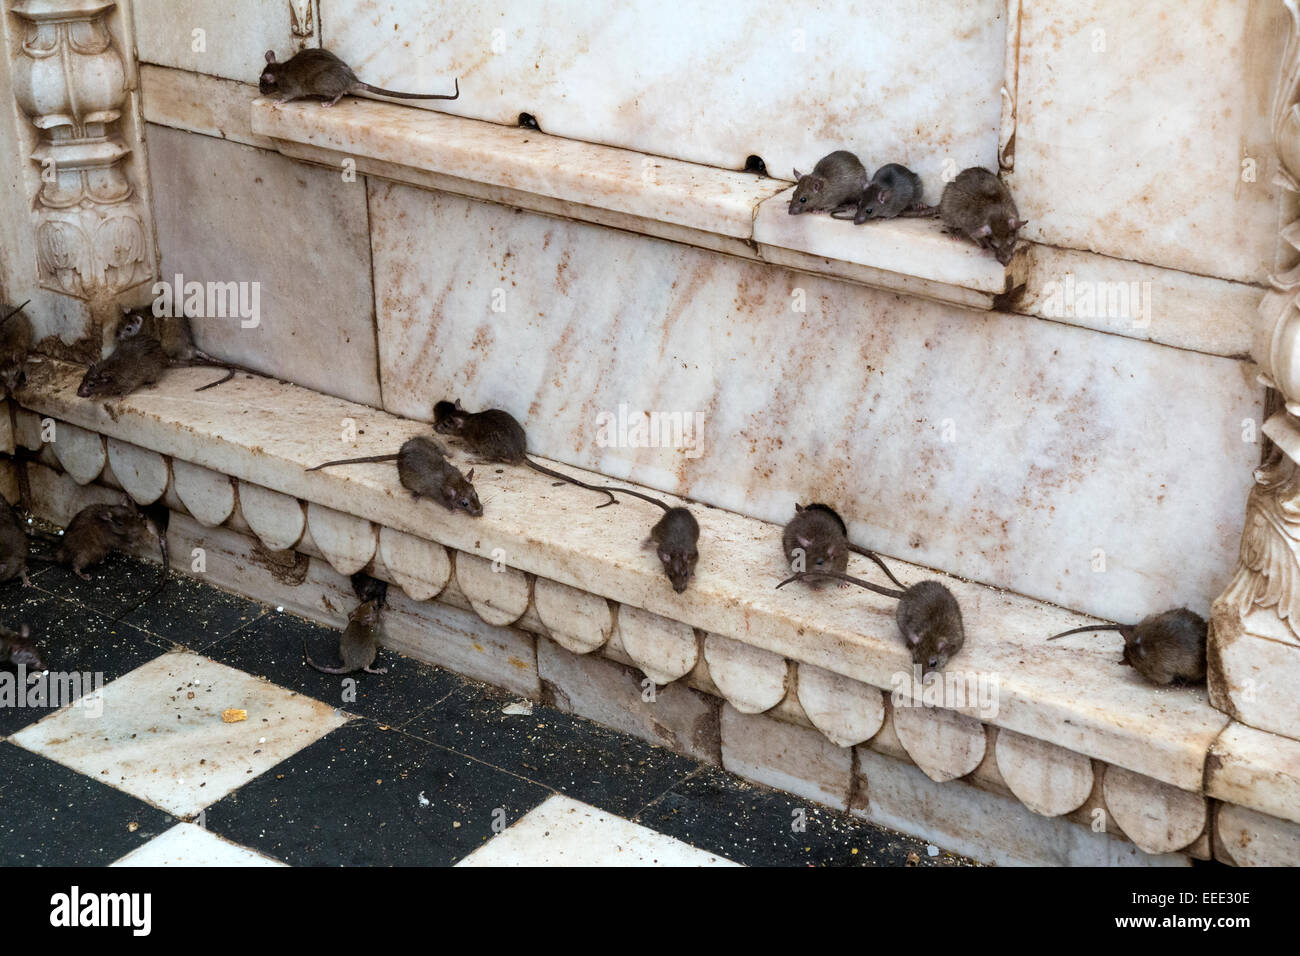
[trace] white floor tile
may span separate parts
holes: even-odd
[[[345,722],[335,708],[184,650],[166,654],[104,686],[103,714],[96,719],[74,710],[59,711],[8,738],[11,742],[145,800],[177,816],[190,817]],[[237,723],[223,723],[222,712],[229,708],[247,710],[247,719]]]
[[[567,797],[557,795],[550,798],[460,862],[457,866],[737,866],[733,862]]]
[[[114,867],[271,867],[285,865],[246,848],[227,841],[194,824],[180,823],[113,863]]]

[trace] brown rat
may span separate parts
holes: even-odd
[[[126,340],[144,335],[156,339],[161,346],[169,366],[212,367],[225,369],[227,374],[222,378],[194,390],[199,391],[207,390],[230,380],[238,370],[253,375],[261,374],[250,368],[218,359],[195,346],[189,318],[185,316],[156,316],[148,309],[123,307],[124,316],[116,331],[115,340],[119,346]]]
[[[24,623],[17,632],[0,625],[0,664],[11,663],[15,668],[24,667],[30,671],[43,671],[47,669],[46,664],[39,650],[31,640],[29,627]]]
[[[400,483],[417,499],[427,497],[439,502],[450,511],[462,511],[474,517],[483,515],[483,509],[472,483],[474,472],[472,468],[466,476],[447,459],[445,451],[437,441],[426,436],[417,436],[404,442],[397,454],[373,456],[331,461],[306,469],[311,472],[327,467],[352,464],[396,461]]]
[[[505,410],[491,409],[475,413],[466,411],[458,400],[452,402],[443,400],[434,406],[434,428],[436,432],[459,439],[471,453],[488,463],[523,464],[549,477],[606,495],[610,499],[602,507],[618,503],[610,489],[588,484],[538,464],[531,460],[526,453],[526,434],[521,424]]]
[[[88,368],[77,390],[78,397],[121,397],[160,380],[169,363],[166,354],[157,338],[147,335],[136,335],[120,341],[111,355]]]
[[[949,589],[934,580],[921,581],[900,592],[833,571],[805,571],[780,582],[778,588],[807,576],[823,576],[845,581],[900,601],[895,614],[898,627],[910,651],[914,665],[921,667],[923,673],[943,670],[950,658],[958,653],[964,644],[964,626],[959,604]]]
[[[325,106],[333,106],[345,95],[366,92],[382,96],[405,99],[458,99],[459,91],[457,78],[454,94],[418,94],[399,92],[372,86],[361,81],[344,61],[328,50],[316,48],[300,50],[286,62],[277,62],[274,51],[268,50],[265,55],[266,65],[259,79],[259,90],[262,95],[272,95],[280,102],[314,97],[326,100]]]
[[[1019,218],[1017,209],[1009,190],[996,175],[981,167],[972,167],[962,171],[943,191],[939,206],[939,215],[948,231],[976,242],[979,246],[993,251],[1000,264],[1007,265],[1011,260],[1016,246],[1018,230],[1028,221]]]
[[[385,606],[388,589],[388,583],[380,579],[375,578],[359,570],[350,576],[350,580],[354,593],[363,602],[374,601],[381,611]]]
[[[876,553],[848,542],[846,526],[839,514],[825,504],[815,503],[805,506],[795,503],[795,515],[785,527],[783,534],[783,549],[792,570],[831,570],[843,573],[847,570],[849,551],[863,555],[878,565],[895,585],[901,588],[905,587]],[[803,559],[801,568],[795,565],[801,554]],[[809,582],[811,586],[818,587],[820,582]]]
[[[685,591],[694,572],[698,559],[699,524],[686,507],[671,507],[646,495],[624,489],[619,490],[655,503],[664,508],[665,513],[653,527],[643,545],[644,550],[654,549],[675,592],[680,594]]]
[[[819,160],[810,174],[801,174],[796,168],[793,172],[797,182],[788,206],[789,214],[794,215],[808,212],[833,211],[847,204],[856,204],[863,194],[869,182],[866,170],[856,155],[846,150],[837,150]]]
[[[872,219],[880,219],[904,217],[932,217],[938,215],[937,207],[926,205],[922,200],[923,187],[919,176],[901,164],[890,163],[878,169],[854,206],[847,210],[852,215],[846,215],[844,210],[832,211],[832,218],[852,219],[854,223],[860,225]]]
[[[60,540],[55,559],[68,567],[83,580],[90,580],[84,570],[101,562],[111,553],[133,551],[142,547],[157,539],[163,555],[164,575],[167,567],[166,538],[158,529],[156,521],[132,505],[91,504],[80,510],[69,524]]]
[[[33,345],[34,335],[30,320],[23,311],[31,299],[16,307],[0,306],[4,313],[0,321],[0,389],[0,396],[13,393],[23,382],[26,359]]]
[[[1122,663],[1133,667],[1143,678],[1156,685],[1168,685],[1172,683],[1202,683],[1206,676],[1206,648],[1208,625],[1202,617],[1186,608],[1177,608],[1146,617],[1136,625],[1087,625],[1062,632],[1047,639],[1052,640],[1072,634],[1109,630],[1117,631],[1125,641]]]
[[[655,551],[676,593],[684,593],[698,561],[698,542],[700,530],[697,521],[687,508],[681,506],[673,507],[658,499],[646,494],[623,487],[605,488],[629,495],[659,506],[665,513],[653,527],[642,545],[643,549]]]
[[[0,582],[7,582],[17,578],[21,579],[23,586],[30,586],[27,571],[30,543],[13,509],[0,498],[0,506],[4,506],[0,513]]]
[[[340,635],[339,654],[342,666],[336,668],[321,666],[311,659],[304,640],[304,656],[308,665],[322,673],[340,675],[361,671],[372,674],[386,674],[387,668],[372,668],[378,652],[378,643],[380,604],[376,599],[362,602],[352,613],[347,625]]]

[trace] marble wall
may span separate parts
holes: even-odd
[[[884,552],[1112,618],[1127,619],[1180,603],[1205,610],[1227,580],[1239,538],[1242,507],[1259,447],[1247,440],[1260,413],[1260,391],[1243,363],[1008,314],[981,314],[609,230],[378,181],[371,185],[372,242],[385,408],[402,416],[428,419],[435,399],[459,396],[468,407],[502,406],[529,423],[532,446],[544,455],[774,521],[787,520],[796,500],[822,499],[842,508],[860,539]],[[702,455],[685,448],[602,447],[600,416],[618,417],[621,405],[631,412],[699,413],[704,424]]]
[[[193,322],[197,344],[212,354],[332,395],[373,405],[380,404],[366,200],[364,179],[345,181],[339,172],[306,166],[267,151],[152,125],[149,134],[163,280],[173,284],[178,273],[186,281],[257,284],[259,308],[256,326],[246,327],[242,318],[203,318]]]
[[[1178,3],[1132,3],[1127,0],[1022,0],[1014,174],[1009,178],[1022,214],[1031,221],[1022,234],[1032,240],[1213,276],[1263,283],[1272,260],[1279,220],[1270,102],[1290,21],[1282,3],[1271,0],[1188,0]]]
[[[314,388],[422,419],[441,396],[508,408],[527,423],[537,453],[771,520],[786,520],[796,499],[821,498],[842,507],[859,539],[889,554],[1120,620],[1181,603],[1205,611],[1234,564],[1263,394],[1246,362],[1192,350],[1233,352],[1254,287],[1234,288],[1232,315],[1187,309],[1184,349],[1010,313],[978,313],[641,236],[377,180],[341,183],[338,171],[297,163],[259,149],[154,126],[149,129],[164,272],[230,280],[260,276],[267,285],[261,339],[227,327],[204,328],[202,341],[220,353]],[[756,152],[781,176],[841,144],[875,162],[904,159],[936,185],[945,163],[995,165],[1006,30],[1004,2],[825,3],[811,16],[803,5],[735,4],[699,12],[637,0],[612,9],[582,2],[319,0],[313,34],[295,37],[286,4],[136,0],[140,55],[149,62],[252,82],[263,49],[324,42],[373,83],[428,92],[460,76],[463,98],[430,108],[508,124],[527,110],[551,133],[732,168]],[[1207,282],[1260,283],[1273,249],[1277,215],[1265,108],[1282,41],[1280,4],[1210,0],[1131,7],[1114,0],[1022,0],[1013,185],[1040,263],[1069,248],[1062,270],[1109,256]],[[600,415],[701,415],[703,449],[612,446],[597,440]],[[193,26],[205,26],[206,52],[190,49]]]
[[[833,148],[852,148],[873,167],[892,161],[908,163],[936,190],[945,160],[962,166],[995,163],[1005,36],[1004,0],[825,0],[814,5],[767,0],[700,6],[678,0],[630,0],[614,5],[558,0],[321,0],[323,44],[347,59],[367,81],[390,88],[441,91],[448,76],[461,76],[462,99],[435,109],[510,124],[523,112],[532,113],[549,133],[729,168],[742,168],[748,155],[761,155],[775,175],[788,178],[794,165],[805,170]]]

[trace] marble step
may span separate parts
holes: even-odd
[[[261,97],[252,102],[249,129],[287,156],[400,181],[485,198],[580,220],[594,221],[788,266],[833,275],[874,286],[982,309],[993,308],[993,298],[1024,279],[1023,254],[1006,267],[974,244],[945,235],[937,218],[878,221],[860,227],[822,215],[789,216],[787,210],[792,182],[543,134],[536,131],[353,97],[329,108],[305,100],[281,105]]]
[[[257,519],[275,538],[302,533],[302,509],[317,545],[337,567],[362,566],[383,533],[401,532],[663,618],[664,625],[628,652],[678,647],[670,632],[678,624],[888,691],[909,695],[910,659],[897,634],[892,601],[861,590],[773,588],[785,573],[778,526],[699,504],[693,507],[702,529],[697,575],[684,595],[674,594],[654,556],[640,547],[659,510],[635,499],[597,511],[595,496],[518,467],[479,465],[475,481],[486,511],[482,519],[449,513],[431,502],[412,502],[389,463],[309,472],[305,469],[327,459],[394,452],[406,438],[428,431],[428,426],[295,386],[245,374],[209,392],[192,391],[212,378],[206,369],[172,369],[158,386],[116,401],[85,400],[74,395],[82,370],[74,365],[44,359],[33,367],[14,422],[17,443],[32,447],[38,416],[56,420],[55,458],[77,480],[92,481],[91,471],[130,458],[118,447],[112,456],[97,446],[97,435],[172,459],[173,471],[187,470],[185,486],[202,499],[203,475],[211,475],[219,508],[186,501],[188,509],[214,523],[227,508],[222,475],[264,489]],[[955,593],[963,609],[967,634],[965,649],[949,663],[950,690],[978,686],[992,690],[989,699],[945,700],[945,706],[983,722],[1113,764],[1187,791],[1201,793],[1207,752],[1229,720],[1209,705],[1203,689],[1153,689],[1120,663],[1116,635],[1084,634],[1048,644],[1044,637],[1089,619],[1061,608],[893,561],[905,583],[938,576]],[[744,650],[713,642],[705,652],[742,669],[752,662]],[[692,665],[682,654],[665,652],[659,672],[664,679]],[[874,579],[876,571],[856,555],[851,570]],[[157,469],[135,461],[130,474],[153,475]],[[271,520],[278,501],[286,511],[284,522]],[[601,480],[602,476],[571,470],[579,478]]]

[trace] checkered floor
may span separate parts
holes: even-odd
[[[86,583],[57,567],[38,569],[31,588],[0,587],[0,624],[31,626],[54,673],[86,672],[80,703],[8,701],[0,714],[0,865],[241,866],[314,865],[940,865],[966,862],[914,840],[740,780],[730,774],[542,705],[532,703],[382,650],[389,673],[348,679],[316,673],[301,663],[304,640],[317,660],[332,660],[338,633],[176,575],[162,596],[114,625],[110,618],[157,574],[155,566],[114,557]]]

